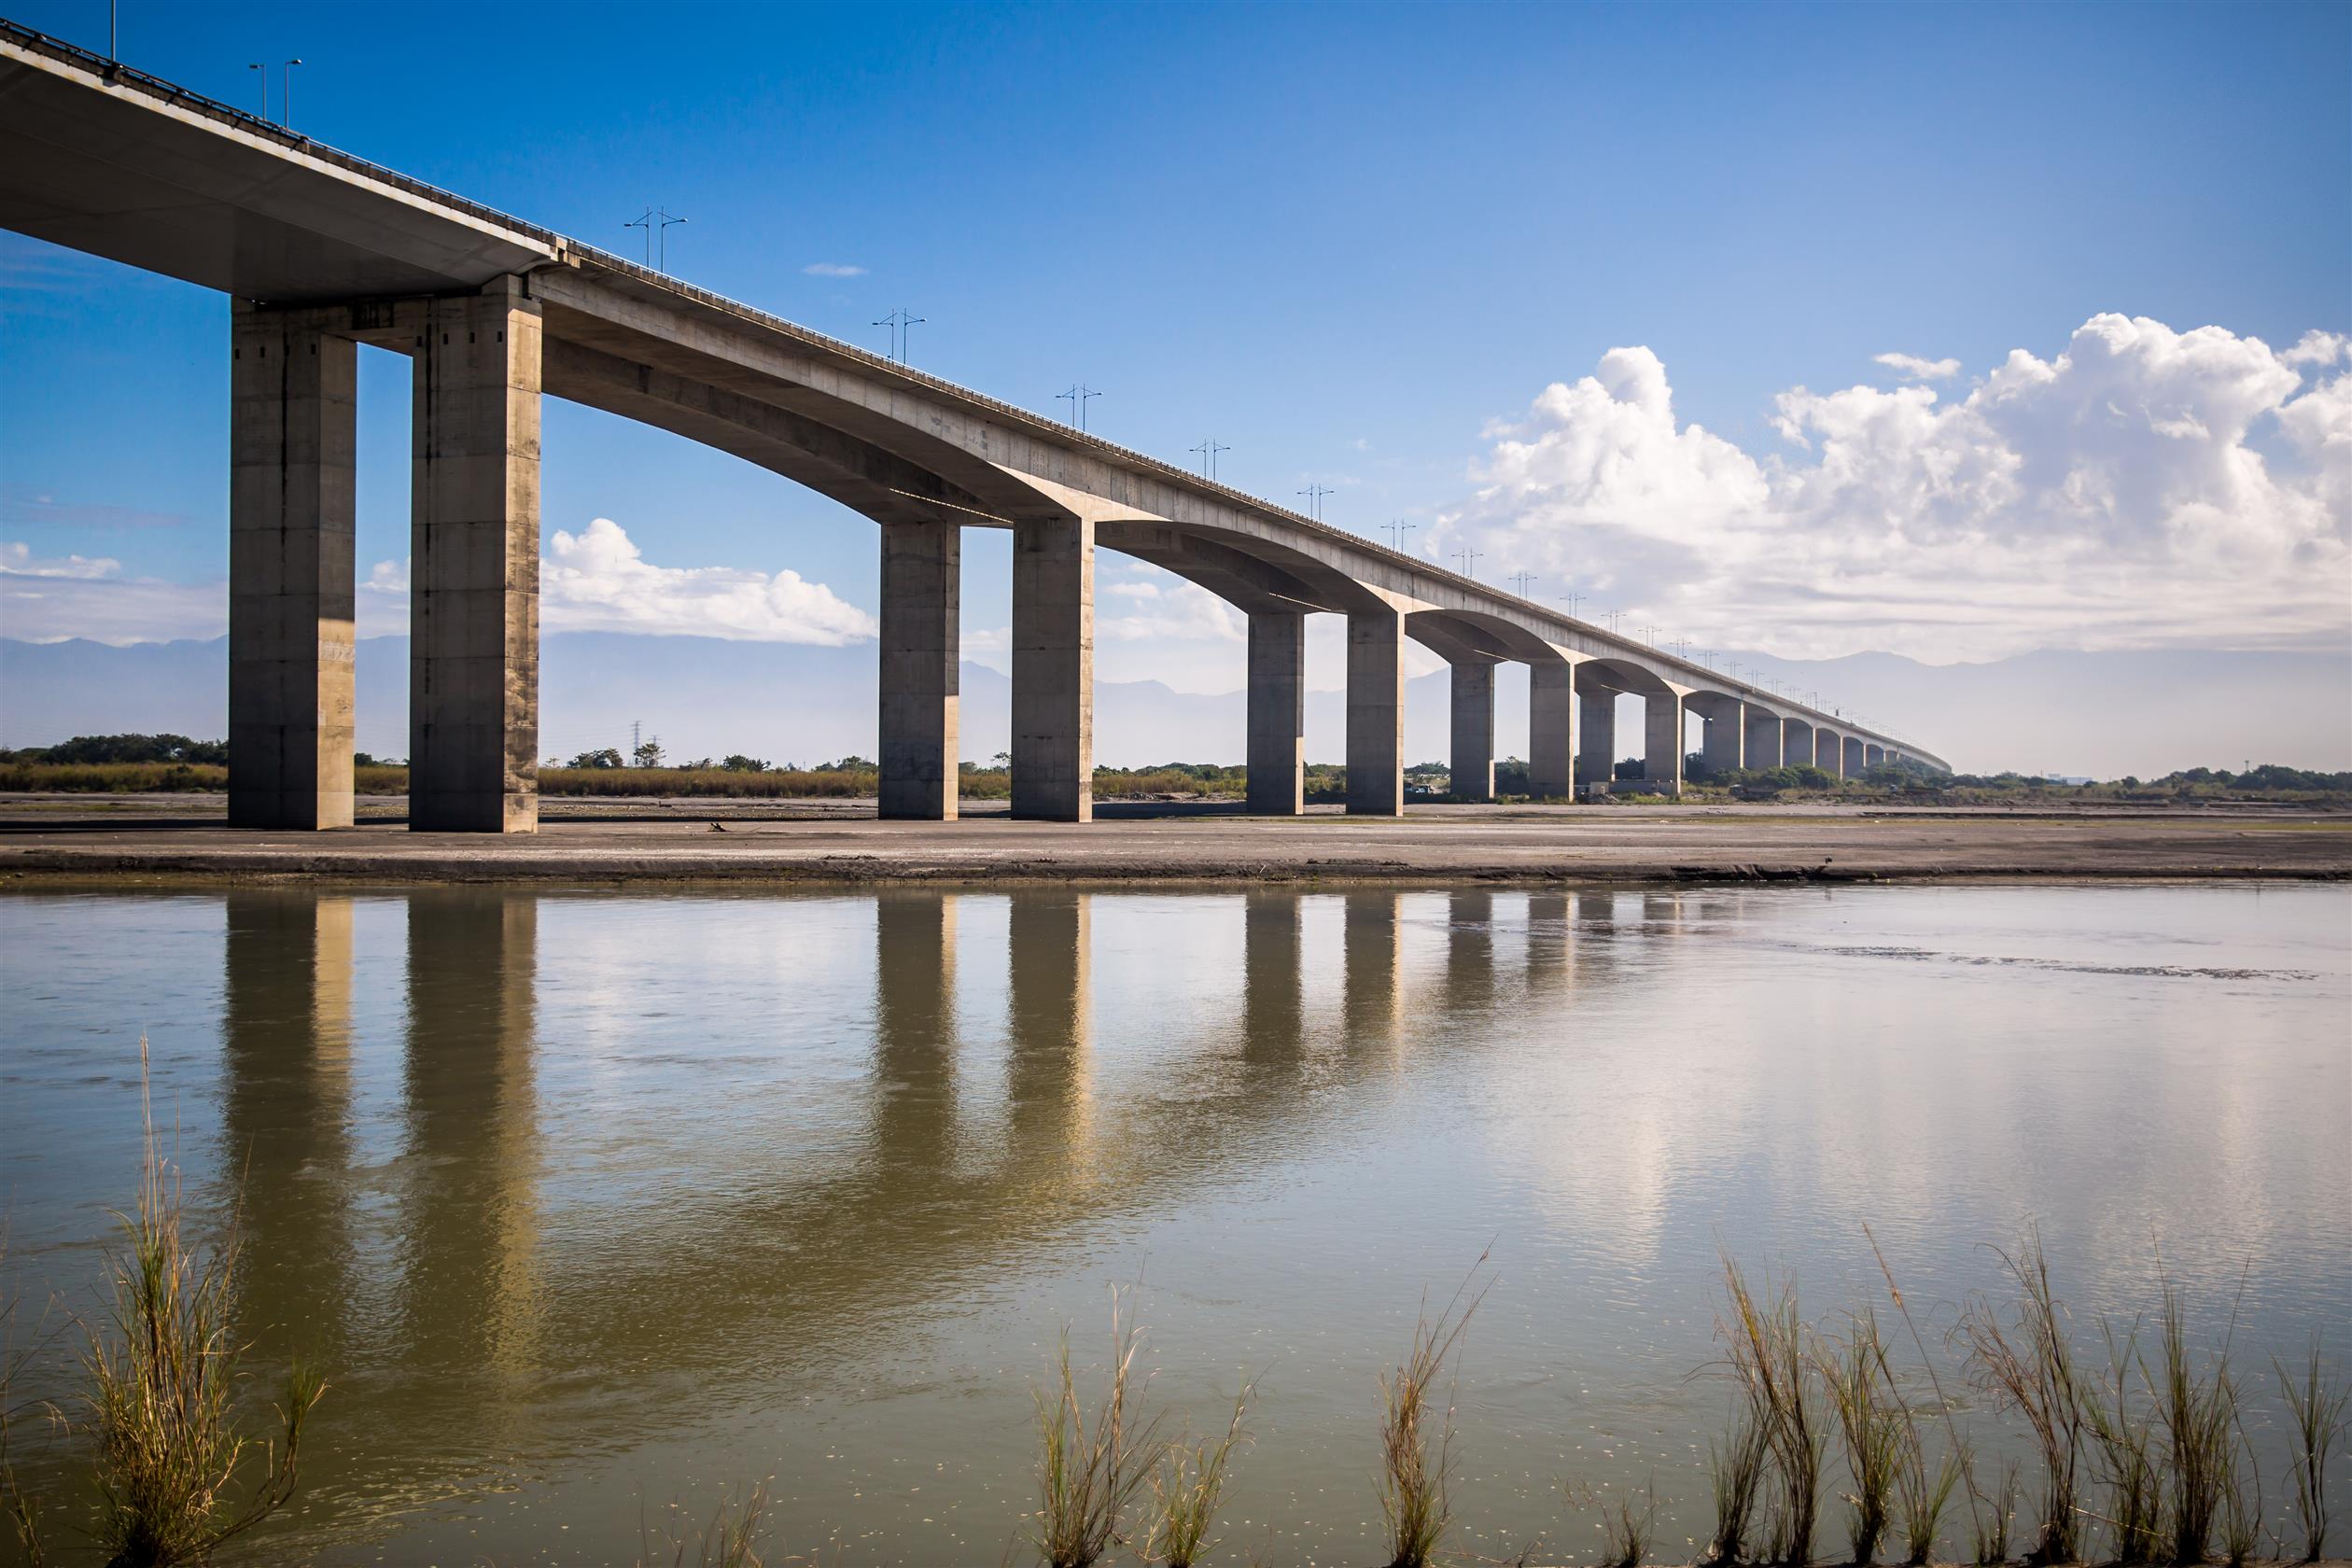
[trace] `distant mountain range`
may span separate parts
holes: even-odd
[[[2317,654],[2213,652],[2110,653],[2037,652],[1986,664],[1934,665],[1883,652],[1809,662],[1741,654],[1742,669],[1823,693],[1824,700],[1883,719],[1968,771],[2052,772],[2106,777],[2268,761],[2312,768],[2352,768],[2352,658]],[[542,641],[542,754],[554,756],[628,743],[633,721],[661,739],[674,760],[738,751],[805,764],[875,749],[875,662],[873,645],[835,648],[599,633],[557,633]],[[80,639],[42,645],[0,638],[0,747],[43,746],[77,734],[165,731],[209,738],[226,734],[226,639],[112,646]],[[1097,759],[1105,765],[1240,761],[1245,742],[1242,693],[1187,694],[1155,682],[1099,682],[1097,689]],[[382,756],[405,756],[408,640],[388,637],[361,642],[358,664],[358,747]],[[962,755],[984,761],[1009,745],[1009,679],[998,670],[963,664]],[[1408,760],[1444,760],[1448,754],[1448,680],[1442,670],[1409,682],[1407,721]],[[1343,758],[1344,699],[1337,691],[1309,693],[1307,752],[1315,761]],[[1525,754],[1525,672],[1506,665],[1498,682],[1497,754]],[[1639,753],[1642,729],[1630,710],[1618,724],[1619,752]]]

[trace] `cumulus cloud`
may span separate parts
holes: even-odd
[[[1932,361],[1919,357],[1897,352],[1890,352],[1874,356],[1874,362],[1890,367],[1908,381],[1929,381],[1947,380],[1958,375],[1963,366],[1958,359],[1949,357]]]
[[[801,271],[807,275],[831,278],[848,278],[864,275],[868,269],[858,265],[826,261],[806,264]]]
[[[2343,650],[2352,619],[2352,373],[2308,381],[2343,353],[2315,333],[2287,354],[2213,326],[2180,332],[2156,320],[2099,315],[2048,361],[2019,348],[1954,401],[1926,385],[1779,393],[1771,421],[1785,447],[1760,457],[1676,414],[1664,365],[1645,347],[1612,349],[1591,375],[1546,388],[1522,423],[1498,427],[1469,499],[1442,517],[1423,547],[1439,559],[1467,542],[1507,569],[1527,569],[1588,595],[1592,611],[1614,609],[1719,646],[1771,646],[1796,657],[1884,648],[1939,661],[1995,657],[2040,646],[2093,650],[2190,646]]]
[[[839,598],[830,588],[782,568],[772,574],[730,567],[668,567],[648,563],[623,529],[610,519],[597,518],[577,535],[559,530],[551,537],[541,567],[541,624],[543,631],[598,631],[839,646],[873,637],[878,629],[873,615]],[[409,562],[377,562],[361,586],[359,616],[362,636],[404,630],[410,582]]]

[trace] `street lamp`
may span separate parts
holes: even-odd
[[[290,131],[290,77],[291,69],[303,63],[301,58],[292,58],[282,63],[283,90],[281,95],[281,123]]]

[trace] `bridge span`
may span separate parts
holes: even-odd
[[[1015,816],[1091,819],[1094,555],[1102,547],[1148,560],[1228,600],[1248,617],[1248,807],[1275,815],[1302,809],[1306,616],[1347,618],[1347,809],[1393,816],[1403,809],[1404,642],[1418,640],[1451,665],[1454,790],[1463,799],[1492,794],[1495,665],[1530,666],[1531,792],[1554,797],[1612,777],[1617,698],[1643,698],[1649,789],[1679,793],[1688,713],[1703,719],[1702,757],[1715,768],[1810,763],[1841,777],[1893,757],[1946,764],[1891,735],[1826,713],[484,207],[51,38],[0,21],[0,227],[231,294],[231,819],[245,826],[319,830],[353,822],[356,344],[395,349],[413,361],[410,826],[421,830],[528,832],[537,828],[540,399],[560,397],[677,432],[800,482],[875,521],[880,532],[880,810],[885,817],[946,819],[957,815],[959,549],[967,525],[1013,531],[1012,760]]]

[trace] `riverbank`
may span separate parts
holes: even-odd
[[[1326,806],[1295,819],[1248,817],[1235,805],[1101,805],[1091,826],[1012,820],[999,803],[976,803],[955,823],[878,821],[870,800],[756,801],[545,800],[539,833],[514,837],[408,833],[398,797],[366,798],[357,827],[316,835],[228,828],[219,796],[0,797],[0,880],[197,879],[399,882],[1583,882],[1632,883],[1842,882],[1929,879],[2352,879],[2352,812],[2259,806],[2037,810],[1727,805],[1592,807],[1414,805],[1400,819],[1352,818]]]

